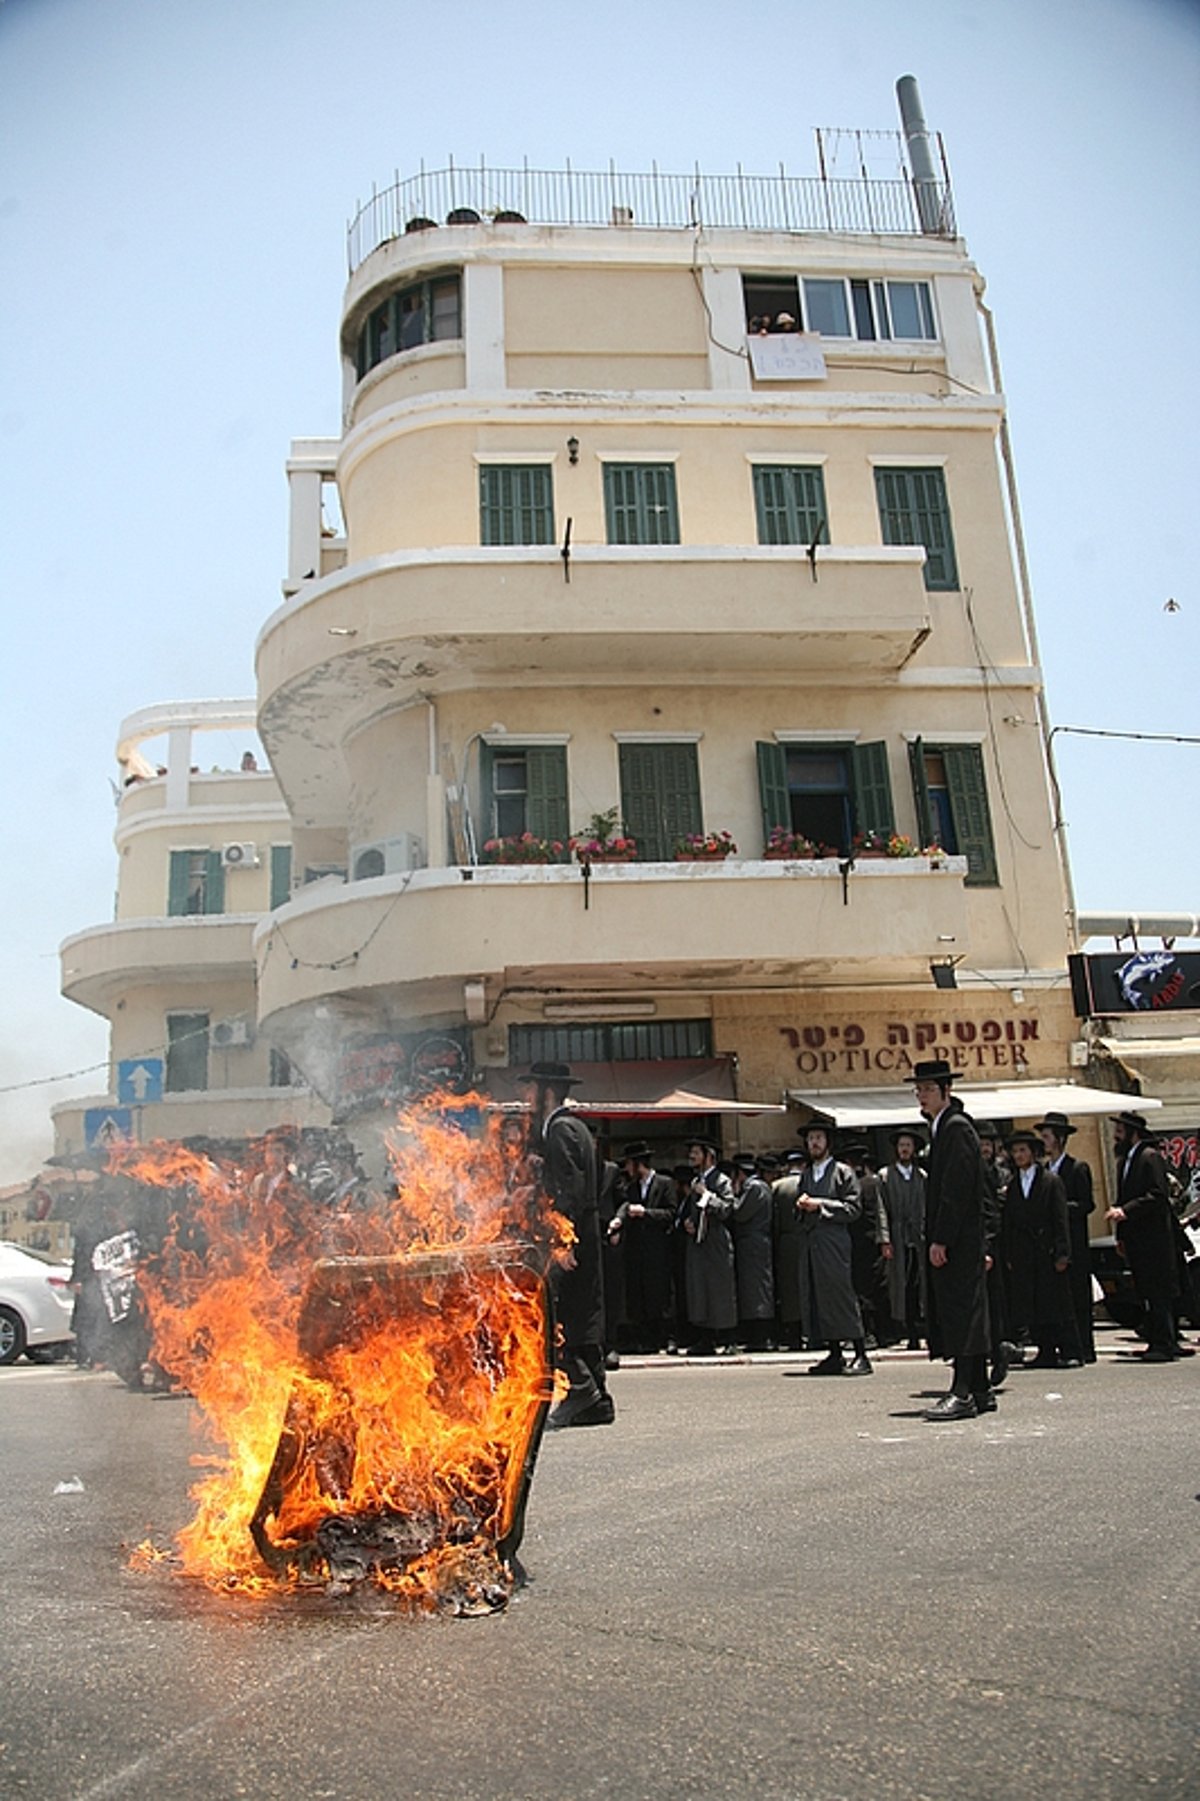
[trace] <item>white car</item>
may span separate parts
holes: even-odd
[[[0,1242],[0,1365],[14,1363],[24,1352],[33,1362],[50,1360],[72,1340],[71,1321],[74,1299],[70,1281],[71,1266],[45,1253],[7,1242]]]

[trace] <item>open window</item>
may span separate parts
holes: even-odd
[[[567,843],[569,839],[567,753],[565,745],[486,744],[482,744],[483,817],[486,837],[518,837],[527,832],[539,839],[563,843],[562,861],[568,859]]]
[[[815,844],[847,854],[857,833],[875,831],[891,836],[896,827],[885,742],[863,744],[789,743],[762,741],[756,745],[764,844],[776,828],[800,833]]]
[[[908,747],[921,843],[939,843],[949,854],[966,856],[968,863],[967,886],[997,886],[999,877],[981,745],[975,744],[934,744],[917,737]]]

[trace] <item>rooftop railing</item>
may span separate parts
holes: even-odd
[[[484,164],[459,166],[451,160],[445,169],[421,171],[371,195],[350,222],[346,241],[350,274],[379,246],[399,236],[447,224],[526,223],[542,226],[590,226],[651,229],[816,232],[955,236],[950,184],[896,179],[791,176],[781,167],[776,175],[704,175],[698,167],[688,174],[620,172],[613,164],[603,171],[586,170],[496,169]]]

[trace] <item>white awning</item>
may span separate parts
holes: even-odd
[[[1109,1036],[1100,1038],[1100,1043],[1109,1051],[1120,1059],[1138,1061],[1145,1059],[1168,1058],[1200,1058],[1200,1036],[1190,1036],[1154,1038],[1122,1038]]]
[[[1073,1116],[1115,1115],[1128,1110],[1141,1113],[1162,1108],[1161,1100],[1087,1087],[1070,1082],[1014,1082],[989,1086],[955,1082],[953,1089],[973,1119],[1034,1120],[1052,1109]],[[917,1111],[911,1090],[899,1085],[886,1088],[850,1088],[819,1090],[788,1090],[788,1100],[832,1120],[839,1127],[893,1126],[916,1121]]]

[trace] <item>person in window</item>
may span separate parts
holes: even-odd
[[[1008,1141],[1014,1169],[1003,1198],[999,1246],[1004,1262],[1008,1306],[1013,1320],[1027,1329],[1038,1349],[1032,1368],[1080,1368],[1082,1363],[1074,1319],[1068,1273],[1070,1265],[1070,1241],[1066,1193],[1060,1179],[1042,1166],[1043,1143],[1034,1131],[1015,1132]]]
[[[799,1179],[794,1205],[798,1218],[798,1261],[800,1312],[804,1334],[809,1343],[825,1343],[827,1355],[807,1372],[810,1376],[867,1375],[874,1373],[866,1354],[864,1327],[853,1282],[851,1228],[861,1212],[860,1184],[851,1167],[831,1156],[829,1127],[813,1123],[804,1130],[809,1163]],[[847,1364],[843,1347],[849,1340],[854,1356]]]

